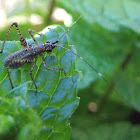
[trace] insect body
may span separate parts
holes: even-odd
[[[40,55],[42,58],[44,65],[47,70],[59,70],[63,71],[65,75],[66,75],[65,71],[63,69],[59,68],[48,68],[46,63],[45,60],[44,56],[41,54],[45,52],[49,53],[56,47],[58,47],[58,45],[56,45],[56,40],[55,42],[51,42],[47,41],[45,44],[39,45],[37,43],[37,46],[28,48],[21,50],[18,51],[8,56],[4,61],[4,65],[7,69],[9,78],[12,88],[14,88],[10,77],[9,69],[15,69],[20,67],[25,64],[32,63],[34,58],[35,58],[35,61],[31,69],[30,74],[36,88],[36,93],[37,91],[37,87],[32,75],[32,72],[36,64],[38,55]]]
[[[27,47],[27,43],[26,41],[21,34],[19,30],[18,25],[17,23],[13,23],[9,29],[8,33],[6,35],[5,39],[3,43],[2,48],[0,53],[4,52],[3,51],[5,42],[7,38],[13,27],[14,26],[16,27],[23,50],[18,51],[14,53],[7,57],[4,61],[4,65],[7,69],[8,75],[11,85],[12,88],[14,88],[10,75],[9,69],[15,69],[20,67],[25,64],[28,64],[33,62],[32,69],[31,67],[30,74],[31,78],[34,84],[36,89],[36,94],[37,92],[37,86],[33,77],[32,73],[36,64],[38,55],[40,55],[44,64],[45,68],[48,70],[59,70],[63,71],[64,75],[66,75],[65,71],[61,68],[48,68],[46,63],[45,60],[44,56],[42,55],[44,52],[51,53],[54,48],[59,47],[60,47],[70,52],[78,57],[90,66],[99,76],[107,82],[110,86],[111,87],[118,93],[116,89],[107,81],[101,73],[100,73],[91,65],[84,59],[80,56],[74,52],[69,49],[66,48],[57,44],[63,37],[73,26],[81,17],[81,15],[72,25],[59,39],[53,42],[48,41],[47,40],[45,44],[38,45],[38,44],[33,35],[32,36],[32,32],[34,32],[38,34],[38,35],[42,35],[34,31],[30,30],[28,30],[29,33],[36,44],[36,46],[35,47],[31,47],[31,45],[29,44],[30,47],[28,49]],[[35,59],[35,61],[32,60]]]

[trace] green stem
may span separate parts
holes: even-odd
[[[48,8],[46,18],[47,22],[46,20],[47,25],[49,25],[51,20],[51,16],[55,6],[55,0],[49,0],[47,4],[47,10]]]

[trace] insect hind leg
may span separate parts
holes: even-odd
[[[48,68],[43,55],[41,53],[40,55],[42,58],[44,65],[44,67],[48,70],[59,70],[63,71],[63,72],[66,77],[66,72],[61,68]]]
[[[9,78],[12,89],[14,88],[13,83],[12,85],[12,80],[11,80],[9,68],[7,67],[8,76]]]
[[[21,34],[19,29],[18,24],[19,23],[16,22],[12,23],[12,24],[9,29],[6,35],[2,45],[2,49],[1,49],[0,53],[2,53],[4,49],[4,45],[7,39],[7,38],[11,31],[13,27],[14,26],[15,26],[20,40],[22,48],[25,49],[23,48],[27,48],[27,43],[23,36]]]

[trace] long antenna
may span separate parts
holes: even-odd
[[[71,31],[70,30],[77,22],[82,16],[81,14],[77,19],[70,27],[70,28],[67,29],[67,31],[65,31],[59,39],[51,43],[54,44],[55,44],[59,42],[67,32]]]
[[[54,47],[59,47],[64,49],[70,52],[81,59],[82,60],[92,69],[107,83],[116,93],[120,96],[129,104],[133,106],[135,105],[128,103],[128,101],[120,94],[108,80],[99,72],[87,61],[82,57],[69,49],[62,46],[55,44],[57,43],[61,40],[66,33],[75,25],[73,24],[76,24],[78,20],[83,16],[81,15],[80,15],[77,20],[73,23],[67,31],[63,33],[61,37],[57,40],[53,42],[52,43]]]
[[[104,80],[119,96],[120,94],[119,93],[107,79],[99,72],[88,62],[82,57],[77,54],[69,49],[59,45],[55,45],[56,47],[60,47],[72,53],[78,57],[82,60],[90,67]]]

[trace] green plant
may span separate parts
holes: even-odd
[[[21,139],[20,133],[26,134],[23,136],[29,139],[57,139],[70,139],[71,133],[71,128],[68,120],[74,111],[77,107],[79,103],[79,99],[76,94],[76,88],[77,84],[80,79],[80,74],[75,69],[75,56],[68,52],[64,50],[59,48],[54,50],[51,55],[50,55],[45,58],[47,63],[48,67],[61,67],[65,69],[67,76],[66,74],[66,78],[63,73],[59,71],[48,71],[44,68],[40,56],[37,62],[37,65],[33,73],[36,83],[38,87],[38,92],[35,96],[35,90],[34,85],[30,85],[29,90],[27,90],[29,83],[31,83],[30,73],[29,73],[32,65],[28,65],[28,64],[24,66],[19,69],[11,70],[11,76],[13,83],[16,87],[12,90],[11,89],[10,83],[8,79],[7,73],[3,65],[3,60],[10,54],[17,51],[21,47],[19,41],[14,42],[6,42],[4,52],[0,54],[1,68],[0,91],[0,95],[3,96],[2,100],[9,100],[9,109],[12,105],[10,102],[13,102],[17,100],[17,98],[21,98],[24,105],[24,108],[28,108],[31,112],[36,112],[35,116],[39,118],[38,122],[42,121],[42,126],[39,126],[38,131],[38,136],[36,130],[35,130],[33,134],[27,133],[25,128],[27,124],[21,125],[21,131],[13,131],[11,135],[8,134],[11,129],[16,129],[15,125],[8,126],[11,124],[7,124],[6,120],[3,125],[8,128],[1,128],[1,135],[4,135],[3,138],[7,137],[11,137],[17,139]],[[51,30],[45,35],[37,38],[38,43],[41,44],[47,40],[53,41],[59,38],[64,31],[61,26],[57,26],[57,28]],[[64,37],[60,42],[60,43],[72,49],[73,48],[69,47],[67,37]],[[17,119],[18,123],[22,123],[21,118],[25,119],[22,113],[19,112]],[[16,107],[21,111],[22,111],[21,105],[17,103]],[[1,117],[5,114],[6,118],[10,115],[8,113],[6,116],[5,112],[1,112]],[[28,112],[24,112],[24,115],[30,116],[30,111]],[[11,113],[15,116],[14,108]],[[34,42],[31,40],[27,40],[31,44]],[[37,129],[35,125],[33,124],[34,129]],[[9,129],[6,132],[2,129]],[[7,98],[12,98],[11,100]]]
[[[140,27],[139,29],[140,22],[139,18],[140,8],[140,4],[139,0],[67,0],[48,0],[51,6],[46,8],[46,0],[37,1],[37,0],[30,1],[26,0],[27,4],[26,10],[22,7],[14,10],[8,14],[8,18],[14,15],[27,16],[29,19],[31,14],[37,14],[43,18],[43,23],[35,28],[34,26],[27,23],[24,25],[20,24],[21,32],[24,34],[24,37],[28,37],[26,29],[32,29],[37,31],[48,23],[54,23],[51,17],[55,7],[63,8],[71,17],[74,22],[80,14],[84,16],[72,29],[68,34],[69,36],[69,44],[74,46],[76,49],[78,54],[84,58],[109,80],[119,92],[120,96],[113,92],[98,75],[91,70],[84,62],[77,58],[76,61],[76,69],[82,71],[83,77],[78,86],[78,96],[80,96],[80,104],[78,105],[79,101],[75,93],[69,95],[75,95],[74,99],[76,103],[73,109],[73,112],[77,106],[78,108],[71,118],[72,134],[72,140],[78,139],[89,140],[93,139],[100,140],[116,139],[123,140],[127,139],[136,140],[140,138],[139,132],[140,128],[139,124],[140,120],[140,116],[139,112],[140,108],[140,82],[139,78],[140,76],[139,67],[140,63],[139,59],[140,47]],[[49,89],[48,85],[52,85],[53,81],[58,80],[57,72],[48,73],[46,77],[51,76],[52,83],[46,83],[48,84],[45,90],[42,79],[44,79],[44,70],[46,74],[46,70],[42,66],[38,60],[38,64],[34,72],[34,74],[42,83],[37,82],[40,87],[40,91],[43,89],[46,93]],[[30,70],[30,65],[17,70],[12,70],[11,72],[13,76],[12,79],[18,79],[15,77],[20,77],[20,72],[22,76],[19,80],[21,87],[22,86],[26,86],[21,84],[31,80],[27,75]],[[4,57],[0,57],[0,72],[1,74],[0,79],[6,78],[5,80],[1,80],[0,89],[2,96],[5,96],[10,90],[10,83],[4,90],[4,83],[9,83],[8,78],[5,77],[7,73],[3,68],[2,64]],[[41,98],[34,97],[33,92],[34,88],[31,84],[29,93],[30,101],[26,103],[31,106],[31,111],[36,110],[37,115],[41,107],[37,108]],[[46,57],[46,61],[52,66],[57,66],[54,62],[59,62],[59,58],[62,58],[66,50],[61,50],[56,57],[52,54]],[[51,131],[48,126],[43,130],[38,123],[39,130],[34,130],[39,134],[37,138],[44,139],[45,135],[49,135]],[[71,66],[72,75],[76,73],[75,80],[79,80],[79,74],[75,70],[75,65],[69,66],[69,59],[63,59],[63,66],[68,69]],[[9,54],[21,48],[18,42],[9,42],[10,43]],[[97,107],[94,113],[88,111],[88,104],[93,101],[97,106]],[[63,140],[65,137],[64,135],[53,133],[52,138]],[[67,139],[70,139],[71,129],[67,123],[68,126],[65,132]],[[47,35],[48,39],[56,39],[55,35],[56,31],[52,30],[54,35]],[[3,40],[6,31],[2,31],[0,35],[1,40]],[[17,34],[13,32],[10,40],[14,40]],[[42,42],[46,41],[46,37],[44,38],[37,38]],[[17,47],[14,51],[12,45],[16,43]],[[55,116],[55,110],[53,110],[51,116]],[[76,58],[72,55],[70,61]],[[65,45],[62,40],[62,44],[67,47],[67,42]],[[69,70],[67,77],[71,76]],[[13,96],[15,91],[14,91],[9,95]],[[57,55],[57,49],[53,52]],[[61,84],[65,88],[65,82]],[[18,81],[14,80],[16,86]],[[66,77],[61,73],[62,78]],[[43,92],[40,92],[40,96],[42,96]],[[33,97],[34,102],[30,102]],[[24,27],[24,31],[22,32],[22,27]],[[45,104],[41,102],[41,106]],[[36,137],[33,133],[32,137]],[[49,8],[49,13],[46,12]],[[17,71],[19,74],[14,74]],[[62,16],[61,14],[56,16]],[[24,94],[20,94],[21,97]],[[38,118],[41,122],[43,121]],[[68,58],[66,54],[66,58]]]

